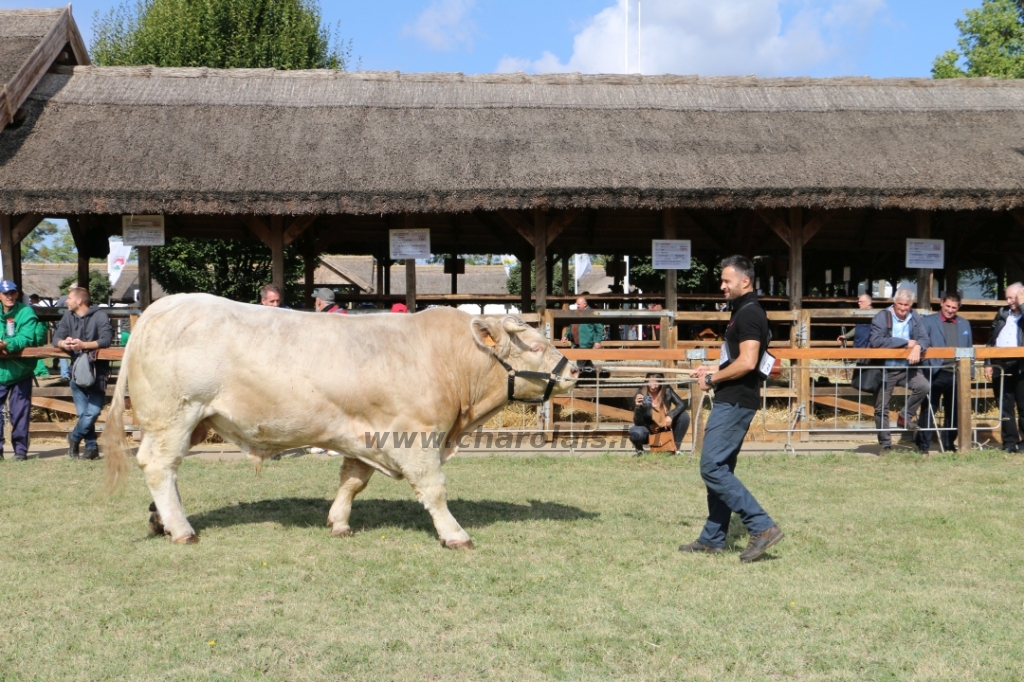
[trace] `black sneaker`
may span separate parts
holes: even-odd
[[[0,450],[0,461],[2,461],[4,459],[3,452],[4,451]]]
[[[746,548],[740,555],[740,561],[744,563],[748,563],[757,559],[763,555],[765,551],[784,538],[784,534],[776,524],[768,529],[759,533],[751,534],[750,539]]]
[[[679,552],[690,553],[697,553],[716,554],[724,552],[724,548],[708,546],[697,541],[679,546]]]
[[[69,445],[68,456],[72,459],[81,459],[80,450],[80,442],[73,441],[71,434],[68,434],[67,439]]]
[[[27,458],[27,454],[15,454],[14,458],[13,456],[13,461],[26,461],[28,457]]]
[[[95,460],[99,459],[99,452],[97,447],[92,448],[86,447],[85,452],[79,457],[83,460]]]

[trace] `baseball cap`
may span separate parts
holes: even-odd
[[[335,302],[335,293],[330,289],[325,287],[319,289],[314,292],[314,298],[322,300],[326,302]]]
[[[8,293],[14,291],[19,291],[19,287],[13,281],[7,280],[2,280],[0,283],[0,293]]]
[[[394,303],[391,308],[391,312],[396,313],[407,313],[408,309],[406,305],[402,303]]]

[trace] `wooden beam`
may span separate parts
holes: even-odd
[[[798,207],[790,208],[789,238],[789,281],[788,292],[791,310],[802,310],[803,282],[803,265],[802,261],[804,238],[802,209]]]
[[[151,257],[151,247],[147,246],[137,247],[138,269],[139,291],[139,299],[140,307],[145,311],[153,302],[152,290]]]
[[[271,233],[270,228],[267,223],[257,216],[249,215],[241,216],[242,222],[248,227],[257,238],[265,244],[271,246]]]
[[[569,226],[578,218],[583,214],[579,209],[569,209],[550,221],[547,227],[547,245],[550,246],[553,241]]]
[[[406,267],[406,305],[410,313],[416,312],[416,264],[415,259],[407,258],[405,263]],[[407,213],[404,217],[404,229],[415,229],[415,216]]]
[[[13,121],[16,112],[43,77],[68,41],[70,10],[65,9],[20,67],[9,79],[2,91],[4,95],[3,100],[0,104],[0,130]]]
[[[534,232],[534,225],[517,211],[505,210],[497,211],[497,215],[521,235],[526,242],[532,246],[535,246],[534,241],[535,237]]]
[[[917,273],[917,308],[921,310],[930,311],[933,285],[934,270],[927,268],[920,268]],[[920,238],[929,238],[931,233],[931,212],[918,210],[914,214],[916,236]]]
[[[89,259],[85,254],[85,233],[87,229],[87,224],[88,218],[76,216],[68,219],[69,229],[72,235],[76,247],[77,255],[77,280],[76,284],[81,287],[89,288]]]
[[[548,239],[546,215],[543,210],[538,208],[533,210],[535,286],[534,298],[535,302],[535,311],[542,315],[546,308],[546,300],[548,288],[547,250]]]
[[[315,215],[305,215],[294,218],[285,229],[284,234],[284,246],[289,246],[311,226],[320,216]]]
[[[701,232],[710,238],[725,253],[730,255],[739,251],[732,242],[732,241],[724,236],[721,231],[712,229],[706,225],[703,221],[699,220],[686,210],[678,209],[664,209],[674,211],[674,215],[678,224],[682,224],[685,228],[691,232]]]
[[[957,451],[961,454],[969,454],[974,440],[972,425],[971,402],[972,387],[971,378],[971,371],[974,358],[964,357],[956,359],[956,404],[957,426]]]
[[[14,277],[14,249],[12,217],[6,214],[0,214],[0,261],[2,264],[3,276],[5,279]]]
[[[775,210],[764,209],[756,209],[755,212],[783,241],[788,246],[792,249],[793,242],[790,227]]]
[[[42,216],[38,214],[28,214],[21,218],[15,225],[12,232],[13,242],[18,245],[39,225],[42,220]]]
[[[803,244],[806,245],[815,234],[830,221],[834,213],[832,211],[820,210],[803,226]]]
[[[674,315],[677,311],[678,307],[677,288],[677,271],[674,269],[669,269],[665,271],[665,310]],[[668,208],[663,210],[662,215],[663,237],[667,240],[671,240],[676,238],[676,215],[678,212],[674,209]],[[662,329],[662,337],[667,337],[668,329]]]

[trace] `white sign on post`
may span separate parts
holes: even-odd
[[[851,278],[851,267],[846,265],[843,269],[843,282],[849,282]]]
[[[921,268],[940,269],[944,268],[944,240],[936,239],[922,239],[908,238],[906,249],[906,268]]]
[[[825,272],[825,282],[828,286],[832,284],[832,270],[828,268]]]
[[[652,268],[657,269],[664,269],[687,270],[691,269],[691,240],[652,240]]]
[[[390,229],[389,233],[390,239],[390,258],[394,260],[407,259],[422,259],[429,258],[431,254],[430,247],[430,229]]]
[[[163,246],[165,242],[165,234],[164,215],[127,215],[122,217],[122,232],[123,244],[127,246]]]

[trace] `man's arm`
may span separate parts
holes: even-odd
[[[747,340],[739,342],[739,356],[723,369],[717,369],[712,366],[702,366],[695,371],[695,375],[698,379],[698,387],[705,391],[710,389],[706,382],[706,375],[713,372],[715,384],[740,378],[756,368],[761,344],[760,340]]]
[[[52,339],[54,347],[61,348],[61,342],[68,337],[70,331],[68,319],[68,314],[70,313],[65,312],[59,321],[54,331]]]
[[[871,348],[901,348],[907,346],[907,341],[903,339],[890,336],[886,337],[889,329],[885,315],[886,316],[890,314],[888,310],[884,310],[877,314],[872,320],[871,325],[870,339],[869,343]]]

